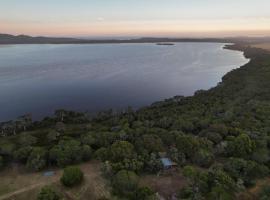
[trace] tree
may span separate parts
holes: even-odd
[[[268,200],[270,197],[270,185],[264,185],[261,189],[258,195],[259,196],[259,200]]]
[[[214,158],[213,154],[207,150],[203,149],[200,149],[197,153],[196,151],[194,158],[192,160],[198,165],[204,167],[209,167],[212,162]]]
[[[236,157],[245,158],[249,158],[253,151],[254,151],[255,147],[255,143],[250,138],[247,134],[241,134],[235,138],[231,141],[229,142],[227,150],[229,154],[230,155]]]
[[[103,147],[99,148],[99,149],[95,151],[95,158],[99,159],[97,160],[105,161],[109,159],[109,150],[107,148]]]
[[[183,153],[189,158],[191,158],[198,150],[200,146],[199,140],[195,137],[190,135],[181,135],[176,138],[176,145],[178,150]]]
[[[56,131],[62,133],[66,130],[66,125],[62,122],[57,122],[55,126]]]
[[[59,121],[63,122],[64,120],[65,115],[66,117],[67,111],[63,109],[60,109],[55,111],[55,115],[58,121]]]
[[[183,169],[183,175],[188,179],[189,183],[189,185],[183,190],[182,190],[180,195],[186,197],[184,198],[199,199],[208,192],[208,174],[205,172],[203,172],[196,168],[192,166],[185,166]]]
[[[0,170],[4,165],[4,163],[3,158],[0,154]]]
[[[89,160],[91,158],[92,154],[92,148],[88,145],[83,145],[81,150],[82,152],[82,159],[85,161]]]
[[[67,139],[69,140],[62,140],[55,146],[50,150],[50,156],[49,154],[50,159],[52,162],[56,162],[57,165],[61,167],[67,166],[67,165],[79,162],[82,160],[83,152],[79,142],[75,140],[71,139]]]
[[[46,160],[47,155],[47,151],[43,148],[39,147],[34,147],[29,157],[28,158],[27,163],[27,167],[32,170],[37,171],[38,171],[42,169],[45,167],[47,163],[47,158]]]
[[[6,142],[6,141],[1,142],[1,139],[0,141],[0,155],[7,157],[12,158],[14,151],[16,148],[15,144],[10,142]]]
[[[94,144],[95,144],[96,140],[95,139],[91,134],[92,133],[88,133],[88,134],[82,136],[81,139],[82,144],[85,144],[90,146]]]
[[[156,173],[160,171],[163,167],[162,163],[161,161],[155,153],[151,153],[150,157],[147,163],[147,170],[152,173]]]
[[[62,176],[60,180],[61,180],[62,184],[68,187],[72,187],[81,183],[83,179],[83,173],[80,169],[80,168],[74,166],[70,166],[70,167],[65,168]]]
[[[148,134],[143,136],[143,140],[144,148],[150,153],[160,152],[164,150],[163,142],[162,141],[159,137],[159,136],[151,134]]]
[[[30,114],[26,114],[28,115],[20,116],[18,119],[17,117],[16,124],[17,129],[21,130],[26,131],[27,127],[29,127],[32,123],[32,115]]]
[[[134,193],[132,197],[133,200],[154,200],[155,198],[155,193],[148,187],[139,187]]]
[[[125,159],[130,159],[134,157],[134,148],[132,144],[126,141],[117,141],[112,145],[110,150],[111,156],[111,160],[114,162],[120,162],[124,160]]]
[[[210,193],[214,193],[216,197],[217,196],[220,196],[219,195],[224,193],[228,195],[230,195],[231,198],[229,199],[234,199],[233,197],[238,188],[237,188],[235,183],[233,179],[226,173],[222,170],[218,169],[213,169],[215,170],[210,170],[208,173],[208,184],[210,187]]]
[[[186,157],[184,153],[179,152],[177,148],[173,147],[171,147],[169,153],[170,157],[173,161],[178,163],[178,164],[182,165],[186,163]]]
[[[60,199],[60,195],[50,186],[44,186],[41,190],[39,194],[38,195],[37,200],[58,200]]]
[[[49,143],[57,141],[58,137],[59,139],[60,133],[54,130],[50,131],[47,135],[47,138],[48,142],[51,142]]]
[[[112,184],[114,193],[120,196],[131,197],[136,189],[137,189],[138,183],[139,178],[138,177],[135,173],[131,171],[122,170],[118,172],[113,179]]]
[[[116,172],[122,170],[126,170],[138,172],[143,168],[144,164],[143,162],[137,159],[124,159],[123,161],[110,164],[112,165],[112,168],[115,173]]]
[[[19,149],[16,151],[15,151],[14,155],[15,159],[16,159],[21,162],[24,163],[26,163],[28,158],[32,151],[33,147],[29,146],[25,146],[27,147],[23,147]]]
[[[234,200],[235,198],[229,193],[225,190],[224,189],[222,186],[217,186],[212,188],[210,194],[209,192],[208,199],[211,200]]]
[[[207,138],[209,140],[216,144],[220,143],[222,140],[223,139],[221,134],[214,132],[205,132],[203,136]]]
[[[225,164],[224,166],[224,170],[233,178],[236,180],[240,179],[243,180],[245,185],[248,186],[252,184],[254,179],[259,178],[261,178],[266,176],[269,174],[269,170],[266,166],[262,165],[259,164],[253,161],[249,161],[239,158],[230,158]]]
[[[183,172],[184,176],[188,178],[189,182],[189,186],[182,190],[181,194],[180,194],[182,198],[199,199],[203,197],[209,197],[206,199],[222,199],[227,200],[233,199],[235,193],[237,189],[236,185],[234,181],[230,176],[220,169],[212,169],[206,172],[191,166],[188,166],[184,167]]]
[[[28,133],[21,133],[19,139],[19,144],[24,147],[26,146],[30,146],[36,144],[37,140],[37,138]]]

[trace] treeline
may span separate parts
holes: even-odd
[[[55,166],[64,167],[94,158],[103,161],[102,169],[105,176],[112,181],[113,192],[117,195],[129,199],[136,199],[139,195],[141,199],[154,198],[153,193],[149,188],[139,188],[137,178],[142,174],[159,172],[163,167],[159,157],[161,152],[182,167],[185,176],[188,182],[187,186],[179,190],[178,199],[246,199],[250,198],[247,193],[238,194],[255,184],[257,179],[269,176],[270,158],[270,55],[262,50],[240,46],[231,46],[227,48],[244,50],[246,57],[252,59],[248,64],[225,75],[222,81],[218,86],[207,91],[198,91],[193,97],[184,97],[178,96],[135,111],[130,108],[121,113],[115,113],[111,111],[103,112],[91,119],[84,114],[80,113],[58,110],[54,116],[32,124],[28,130],[19,134],[1,138],[0,143],[0,161],[3,165],[9,162],[20,162],[26,165],[30,170],[40,170],[48,166]]]

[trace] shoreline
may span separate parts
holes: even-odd
[[[225,76],[232,71],[240,68],[248,64],[251,60],[251,59],[246,57],[245,54],[244,50],[240,49],[238,49],[233,46],[237,45],[233,43],[219,43],[224,45],[220,47],[222,48],[220,49],[225,49],[233,51],[237,51],[242,52],[244,57],[248,60],[246,64],[238,66],[233,69],[232,69],[224,74],[220,77],[220,82],[217,82],[216,85],[214,85],[207,89],[202,89],[198,88],[192,95],[184,96],[186,98],[194,97],[195,96],[197,92],[204,91],[206,91],[205,92],[217,87],[221,83],[224,76]],[[151,106],[174,98],[174,96],[169,96],[169,97],[159,100],[148,103],[150,104],[140,106],[137,108],[133,108],[134,110],[138,110],[142,109],[146,107],[151,107]],[[101,110],[94,112],[88,112],[87,110],[83,111],[70,110],[75,112],[81,113],[85,113],[86,114],[90,117],[96,116],[99,113],[105,112],[108,110]],[[49,117],[53,117],[54,113],[54,111],[52,111],[50,115],[43,115],[45,116],[37,119],[35,117],[33,121],[38,122],[43,120],[44,118]],[[2,121],[0,121],[0,126],[1,128],[1,123],[4,123],[18,119],[19,118],[21,118],[19,116],[16,118],[10,119]],[[120,112],[123,110],[125,110],[125,108],[119,109],[110,108],[116,112]],[[20,116],[29,115],[29,113],[25,113]],[[182,96],[178,94],[176,94],[174,95],[180,96]],[[68,112],[69,110],[70,109],[66,109]],[[149,44],[153,44],[155,43],[151,43]]]

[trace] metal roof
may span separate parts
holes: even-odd
[[[162,164],[166,167],[171,166],[173,165],[172,161],[168,158],[161,158],[161,160]]]

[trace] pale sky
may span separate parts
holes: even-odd
[[[113,36],[238,36],[242,35],[253,36],[261,36],[270,35],[270,0],[0,0],[0,33],[21,34],[53,36],[104,36],[108,37]]]

